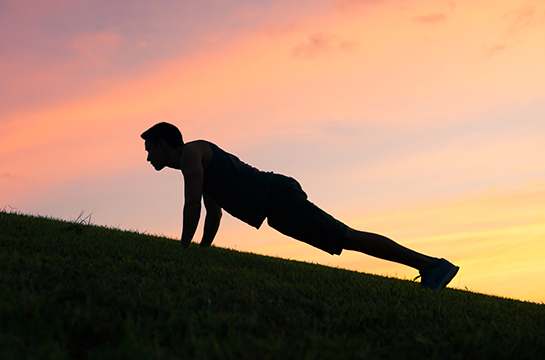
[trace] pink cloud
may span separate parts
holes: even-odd
[[[320,53],[327,52],[332,48],[332,40],[330,36],[320,33],[321,34],[310,35],[307,42],[303,42],[295,47],[293,50],[293,55],[296,57],[303,57],[308,58],[313,57]]]
[[[345,51],[354,49],[356,47],[356,43],[352,41],[345,41],[336,36],[323,33],[319,33],[308,37],[308,41],[300,43],[300,44],[293,48],[292,52],[293,56],[300,58],[311,58],[321,54],[337,50]]]
[[[497,38],[494,40],[487,41],[495,45],[484,45],[485,55],[492,56],[509,48],[523,44],[531,36],[533,29],[534,31],[536,27],[545,25],[545,12],[540,12],[534,8],[525,7],[505,12],[498,23],[499,24]]]
[[[72,45],[77,51],[83,54],[90,60],[93,65],[98,66],[108,65],[108,56],[113,53],[118,49],[120,42],[120,36],[116,33],[109,31],[103,32],[92,34],[81,34],[77,36]]]
[[[506,44],[499,44],[489,47],[485,47],[485,51],[487,56],[492,56],[500,52],[505,50],[507,46]]]
[[[431,13],[431,14],[419,16],[414,17],[414,20],[420,23],[428,24],[432,24],[445,21],[448,18],[442,13]]]
[[[515,10],[507,12],[503,17],[509,21],[510,21],[510,26],[506,32],[506,37],[516,37],[522,30],[531,26],[534,22],[535,14],[535,10],[530,8],[522,8],[524,9]]]

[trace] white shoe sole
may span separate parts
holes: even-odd
[[[459,267],[457,266],[455,266],[447,273],[439,284],[437,288],[433,289],[435,291],[439,291],[446,287],[451,280],[455,277],[459,269]]]

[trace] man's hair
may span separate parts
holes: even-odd
[[[174,148],[180,147],[184,144],[182,135],[178,128],[171,124],[165,122],[161,122],[153,126],[141,134],[141,138],[145,140],[151,141],[155,145],[159,144],[160,139],[164,141],[169,145]]]

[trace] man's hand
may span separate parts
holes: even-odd
[[[187,242],[182,241],[180,242],[181,248],[182,250],[187,249],[189,246],[191,241]]]

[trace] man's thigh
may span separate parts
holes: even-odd
[[[265,212],[269,226],[286,235],[307,243],[331,254],[340,254],[342,250],[341,240],[347,230],[347,226],[309,201],[306,194],[302,189],[300,185],[295,179],[281,175],[275,174],[267,202]]]

